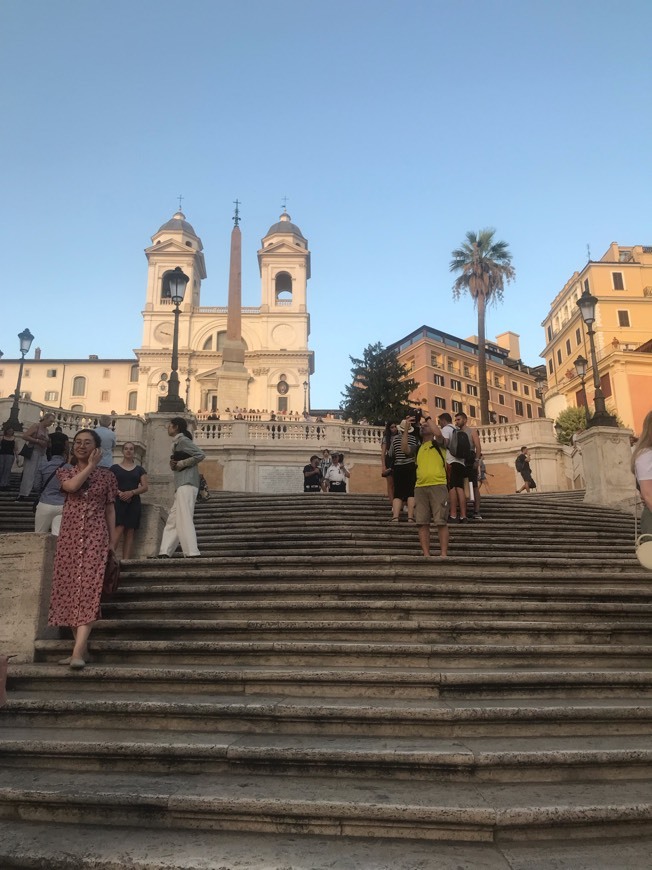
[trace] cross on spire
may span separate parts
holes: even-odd
[[[181,211],[182,209],[182,200],[185,198],[181,195],[178,196],[179,204],[179,209],[177,210]]]
[[[241,203],[237,198],[234,202],[235,208],[235,213],[233,219],[235,227],[239,226],[240,219],[239,212],[239,206]]]
[[[284,213],[287,213],[287,203],[288,199],[287,196],[283,196],[282,198],[283,210]]]

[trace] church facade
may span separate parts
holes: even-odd
[[[143,312],[143,339],[134,359],[42,359],[37,347],[33,358],[26,358],[20,396],[45,405],[90,413],[142,414],[157,411],[159,398],[167,394],[173,340],[174,308],[165,276],[178,267],[190,278],[179,314],[179,364],[180,396],[192,412],[204,415],[236,410],[299,415],[309,403],[309,385],[315,358],[308,345],[310,322],[307,301],[310,260],[309,243],[285,211],[262,239],[258,254],[261,288],[260,306],[242,308],[240,302],[240,248],[233,249],[238,220],[232,238],[229,307],[201,306],[201,285],[207,274],[202,241],[180,210],[152,236],[152,244],[145,249],[148,271]],[[16,384],[19,360],[0,360],[0,397],[10,396]],[[227,363],[229,348],[236,347],[237,367]],[[237,339],[228,334],[230,315],[238,331]],[[238,355],[236,344],[240,343],[243,352]]]

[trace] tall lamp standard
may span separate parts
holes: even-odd
[[[25,356],[29,351],[34,338],[27,327],[22,333],[18,334],[20,345],[21,361],[20,361],[18,377],[12,406],[9,417],[4,426],[9,427],[19,432],[23,431],[23,427],[19,420],[19,402],[20,392]]]
[[[584,396],[587,427],[590,419],[590,410],[588,406],[588,402],[586,393],[585,378],[587,370],[588,361],[581,355],[579,355],[574,362],[574,364],[577,376],[580,378],[582,391]]]
[[[594,397],[594,413],[587,422],[587,427],[600,426],[617,427],[617,419],[606,411],[605,399],[600,384],[600,379],[595,348],[593,324],[595,320],[595,310],[598,300],[589,291],[587,286],[577,302],[583,320],[587,327],[590,343],[590,350],[595,392]]]
[[[540,402],[541,407],[542,415],[545,419],[545,394],[546,390],[547,380],[543,375],[539,375],[535,380],[535,392]]]
[[[179,393],[178,358],[179,306],[183,302],[186,286],[189,280],[188,276],[184,274],[180,267],[176,268],[166,276],[170,292],[170,296],[174,306],[174,323],[171,371],[168,383],[168,394],[159,398],[158,410],[163,413],[172,412],[185,412],[185,404]]]
[[[307,395],[308,387],[309,385],[307,381],[304,381],[303,384],[304,396],[304,400],[303,413],[306,414],[307,412]]]

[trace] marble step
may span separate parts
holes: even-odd
[[[347,618],[323,619],[318,608],[312,615],[304,614],[296,618],[267,616],[263,613],[252,614],[249,618],[176,618],[172,616],[151,614],[151,618],[138,617],[105,618],[96,624],[93,633],[94,638],[114,637],[133,640],[167,638],[213,641],[242,641],[250,639],[258,641],[312,640],[317,636],[322,640],[361,642],[413,642],[435,644],[502,644],[506,646],[517,644],[593,644],[600,645],[643,644],[652,645],[652,625],[650,620],[633,622],[609,620],[603,624],[583,621],[579,617],[573,622],[547,621],[537,618],[529,621],[510,618],[468,619],[453,620],[421,618],[400,618],[395,614],[378,614],[378,618],[372,619],[365,614],[356,619],[354,613]]]
[[[251,639],[247,641],[202,640],[146,640],[101,638],[98,632],[93,635],[91,646],[98,661],[105,664],[114,663],[211,666],[238,665],[310,666],[321,667],[341,666],[358,668],[377,667],[424,667],[437,671],[442,668],[548,668],[553,667],[592,668],[649,668],[652,661],[652,644],[480,644],[380,643],[333,641],[291,641],[287,640],[265,641]],[[40,639],[35,642],[35,653],[39,661],[56,661],[70,653],[71,640]]]
[[[365,778],[451,782],[551,783],[567,781],[652,780],[652,747],[648,736],[516,737],[493,737],[427,738],[262,734],[253,733],[152,730],[111,728],[35,727],[28,730],[0,724],[0,770],[38,768],[87,772],[104,770],[146,773],[254,773],[301,776],[337,776],[345,780]]]
[[[9,664],[8,691],[30,692],[43,691],[75,695],[86,692],[176,693],[181,683],[186,694],[213,692],[248,695],[280,693],[292,697],[413,698],[472,699],[523,698],[530,702],[536,699],[611,698],[617,697],[652,698],[652,668],[641,670],[592,669],[576,670],[565,669],[435,670],[423,667],[401,668],[310,667],[250,666],[235,665],[219,667],[188,665],[149,666],[133,664],[103,664],[95,661],[85,669],[78,673],[54,663]]]
[[[649,782],[630,781],[546,783],[484,783],[472,784],[429,781],[371,780],[349,781],[327,776],[306,777],[211,773],[206,775],[173,774],[169,775],[6,769],[0,783],[0,820],[108,825],[127,825],[137,828],[236,831],[282,834],[308,834],[341,836],[484,842],[550,838],[562,834],[567,839],[652,834],[652,805]]]
[[[167,729],[171,731],[234,732],[343,736],[444,738],[471,737],[516,737],[649,735],[652,724],[652,698],[631,697],[564,699],[483,699],[329,698],[289,697],[281,694],[255,695],[204,693],[186,694],[181,684],[177,693],[135,697],[133,692],[115,691],[110,694],[86,692],[66,697],[59,692],[11,692],[2,713],[2,726],[30,729],[39,727]]]

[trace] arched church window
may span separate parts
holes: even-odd
[[[137,391],[131,391],[128,395],[128,411],[135,411],[137,408],[137,398],[138,394]]]
[[[82,412],[85,410],[84,409],[83,405],[79,404],[73,404],[71,407],[71,411],[78,412]]]
[[[133,364],[130,369],[130,379],[129,377],[130,382],[137,382],[139,378],[139,368],[138,364]]]
[[[227,334],[226,331],[221,331],[217,333],[216,348],[217,351],[222,351],[225,343]]]
[[[276,302],[292,302],[292,278],[288,272],[279,272],[275,278],[275,296]]]
[[[213,337],[211,334],[205,341],[202,348],[204,350],[212,350],[213,346]]]
[[[84,396],[86,392],[86,378],[82,376],[77,376],[73,379],[72,386],[72,396]]]

